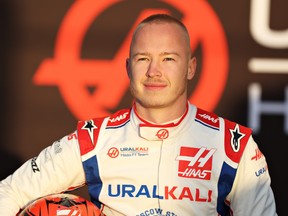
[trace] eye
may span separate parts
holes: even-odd
[[[140,57],[135,60],[138,62],[144,62],[142,61],[146,62],[149,61],[149,58],[147,57]]]
[[[166,59],[165,57],[163,61],[174,61],[175,59],[170,57],[166,57]]]
[[[149,61],[149,58],[145,57],[140,57],[142,58],[138,58],[137,61]]]

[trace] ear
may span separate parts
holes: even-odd
[[[128,58],[126,58],[126,71],[129,78],[130,78],[130,59]]]
[[[188,67],[187,79],[190,80],[194,77],[196,71],[197,63],[196,57],[193,57],[189,60]]]

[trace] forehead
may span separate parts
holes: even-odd
[[[175,47],[181,47],[186,49],[186,48],[190,47],[189,42],[189,40],[187,34],[183,29],[182,27],[175,23],[159,22],[153,22],[151,23],[147,23],[143,25],[139,26],[134,35],[131,46],[132,49],[136,48],[145,47],[145,48],[150,47],[159,48],[164,46]]]

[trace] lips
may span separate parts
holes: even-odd
[[[152,82],[148,83],[144,83],[144,86],[149,89],[162,89],[166,87],[166,84],[161,82],[162,83],[156,82]]]

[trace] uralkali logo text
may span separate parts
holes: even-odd
[[[43,60],[37,70],[33,78],[33,83],[36,85],[57,86],[62,97],[67,106],[75,117],[79,119],[88,119],[97,116],[103,116],[110,114],[110,110],[115,110],[119,106],[123,99],[129,88],[129,82],[125,67],[125,61],[129,53],[129,46],[133,31],[138,23],[147,16],[156,13],[172,13],[171,7],[183,15],[182,21],[186,25],[191,37],[191,49],[194,50],[198,47],[201,47],[203,57],[201,71],[196,71],[200,74],[198,83],[193,92],[189,97],[190,101],[202,108],[211,111],[215,108],[222,95],[226,83],[228,68],[228,52],[227,41],[220,21],[210,5],[208,1],[198,0],[161,0],[149,1],[143,9],[138,15],[119,48],[112,59],[80,59],[82,43],[85,35],[94,20],[110,8],[116,5],[126,4],[129,1],[111,0],[82,0],[80,1],[75,1],[66,14],[60,26],[55,43],[54,54],[53,58],[48,58]],[[110,29],[120,29],[121,22],[115,22],[115,26],[109,26]],[[124,16],[129,16],[129,12],[125,11],[121,11],[117,13]],[[88,87],[94,87],[95,91],[91,93]],[[159,8],[160,3],[166,7]],[[112,15],[111,19],[116,20],[117,18]],[[131,102],[127,102],[127,107],[130,106]]]
[[[182,199],[189,200],[195,202],[211,202],[212,198],[212,190],[204,188],[183,187],[179,186],[164,186],[164,189],[160,188],[156,185],[143,185],[137,186],[130,184],[120,184],[114,185],[108,184],[108,195],[111,197],[140,197],[153,198],[169,200],[184,200]],[[159,194],[159,191],[163,191],[163,194]]]

